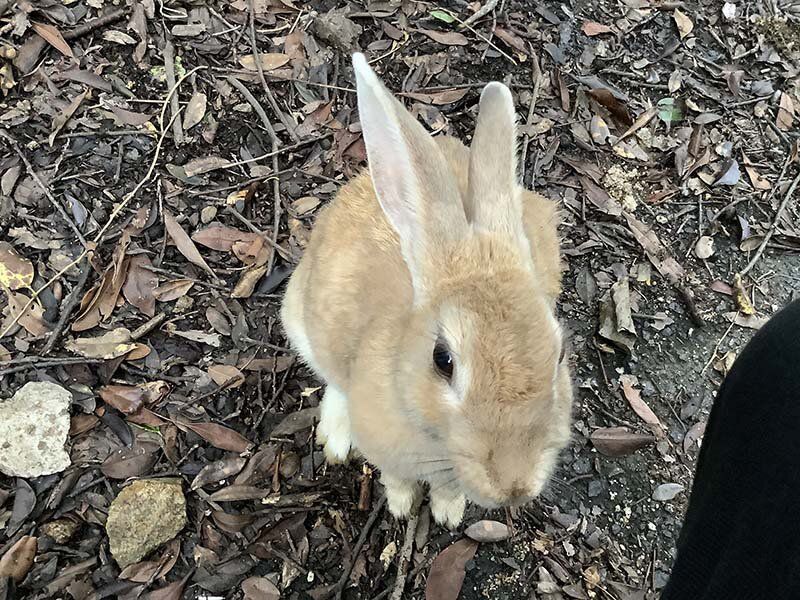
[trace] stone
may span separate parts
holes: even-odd
[[[109,508],[106,527],[111,553],[118,564],[122,569],[138,561],[165,542],[175,537],[186,524],[186,503],[180,479],[139,479],[122,490],[112,502]]]
[[[30,382],[21,387],[10,400],[0,400],[0,472],[8,476],[31,478],[61,472],[71,464],[70,457],[65,448],[70,426],[69,410],[72,400],[71,392],[59,385],[49,382]]]

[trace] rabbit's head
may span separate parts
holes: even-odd
[[[402,408],[426,438],[426,446],[437,448],[441,455],[426,458],[429,463],[437,462],[444,482],[460,488],[470,499],[486,507],[521,503],[539,494],[551,474],[558,454],[568,441],[572,393],[562,330],[554,315],[553,300],[544,289],[536,269],[523,222],[523,189],[518,185],[514,107],[509,89],[500,83],[488,83],[481,96],[479,114],[469,158],[467,182],[459,182],[440,146],[382,85],[361,54],[356,54],[353,60],[357,81],[360,118],[374,187],[383,212],[396,232],[413,290],[413,305],[397,342],[397,362],[393,385]]]

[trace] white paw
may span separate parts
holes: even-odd
[[[435,492],[431,494],[431,513],[436,523],[444,526],[450,529],[456,529],[463,519],[466,505],[466,500],[464,495],[453,495],[449,493],[442,494]]]
[[[350,422],[346,398],[340,391],[330,384],[326,389],[320,408],[320,421],[317,431],[317,441],[324,445],[324,452],[327,462],[334,464],[346,462],[352,445],[351,439]]]
[[[406,481],[384,476],[383,475],[382,482],[386,489],[387,502],[390,513],[397,519],[404,519],[409,517],[419,495],[419,485],[415,483],[409,483]]]

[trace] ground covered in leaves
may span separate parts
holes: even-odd
[[[797,202],[800,12],[790,1],[483,2],[238,0],[222,2],[0,0],[0,307],[0,598],[442,598],[640,599],[657,597],[668,576],[698,449],[716,388],[752,330],[791,299],[800,281],[800,222]],[[348,55],[359,48],[377,71],[429,130],[470,139],[480,88],[494,78],[510,84],[519,110],[523,179],[562,207],[563,250],[568,267],[560,313],[570,330],[576,392],[574,440],[548,490],[537,503],[512,513],[469,510],[464,531],[448,532],[433,526],[425,506],[411,528],[387,516],[377,475],[364,464],[327,468],[312,441],[321,389],[287,348],[276,318],[283,283],[302,253],[317,212],[365,161]]]

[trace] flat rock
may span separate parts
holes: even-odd
[[[72,393],[57,384],[48,382],[29,382],[17,391],[10,400],[0,400],[0,473],[10,476],[30,478],[61,472],[70,465],[70,458],[65,448],[70,426],[69,408],[72,401]]]
[[[177,535],[186,524],[186,504],[180,479],[140,479],[122,490],[110,505],[106,525],[111,553],[121,569],[137,562],[150,552]]]

